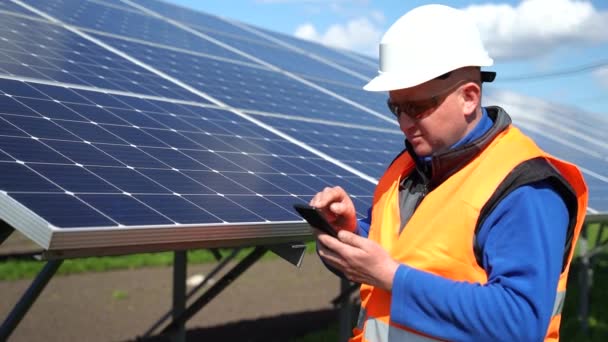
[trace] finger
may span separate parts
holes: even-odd
[[[369,240],[349,231],[345,230],[339,230],[337,236],[338,240],[344,244],[360,249],[365,249],[365,248],[369,242]]]
[[[340,187],[326,187],[320,192],[315,195],[309,204],[321,209],[328,207],[331,203],[336,202],[341,202],[346,195],[345,191]]]

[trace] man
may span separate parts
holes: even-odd
[[[369,217],[357,222],[353,203],[341,187],[326,188],[311,199],[310,205],[320,208],[338,233],[338,238],[316,231],[319,255],[330,269],[361,285],[361,313],[351,341],[524,341],[557,340],[569,266],[586,211],[587,188],[578,169],[545,153],[511,124],[509,115],[499,107],[481,108],[481,82],[493,80],[495,74],[479,70],[493,63],[484,48],[475,24],[462,11],[439,5],[426,5],[408,12],[390,27],[380,43],[380,73],[363,89],[389,92],[388,106],[395,115],[406,138],[406,149],[394,160],[378,183]]]

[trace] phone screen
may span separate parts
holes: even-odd
[[[295,210],[313,227],[321,230],[335,237],[337,236],[337,233],[331,225],[330,225],[317,208],[304,204],[297,203],[293,205]]]

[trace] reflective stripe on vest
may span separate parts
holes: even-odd
[[[387,324],[379,319],[369,318],[366,323],[364,337],[366,341],[373,342],[435,342],[440,340],[434,339],[404,330],[392,325]]]
[[[387,324],[380,320],[371,317],[366,320],[366,310],[360,309],[357,325],[359,329],[365,328],[364,336],[366,341],[375,342],[394,342],[398,341],[409,342],[421,342],[438,341],[438,340],[407,331],[393,325]],[[565,301],[566,291],[558,291],[556,297],[552,314],[552,316],[560,315]]]
[[[566,295],[566,291],[558,291],[556,297],[554,304],[552,315],[553,316],[560,315],[562,311],[564,304]]]

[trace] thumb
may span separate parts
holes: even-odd
[[[339,231],[338,232],[338,239],[342,242],[351,246],[362,249],[367,241],[367,239],[360,236],[352,232],[345,230],[341,230]]]

